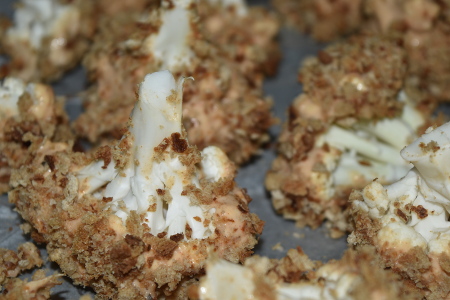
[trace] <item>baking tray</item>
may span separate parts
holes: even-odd
[[[267,95],[272,97],[274,102],[273,114],[280,119],[280,123],[272,127],[270,131],[272,139],[270,145],[248,163],[239,169],[236,180],[240,186],[246,189],[253,200],[250,205],[251,212],[255,213],[266,223],[258,244],[254,250],[255,254],[267,256],[271,258],[279,258],[284,257],[288,249],[300,246],[311,259],[326,261],[340,258],[343,252],[347,248],[346,237],[335,239],[330,238],[323,227],[313,230],[309,228],[297,228],[293,221],[285,220],[273,210],[268,192],[264,189],[264,178],[275,156],[275,148],[276,138],[280,131],[286,116],[286,111],[293,99],[301,93],[301,86],[297,80],[297,72],[302,60],[308,56],[314,55],[326,45],[314,41],[310,38],[295,31],[287,29],[282,29],[279,38],[283,56],[277,75],[266,80],[264,84],[264,90]],[[19,244],[32,240],[29,236],[23,234],[20,228],[21,218],[13,209],[13,205],[7,202],[7,195],[1,195],[0,200],[0,247],[15,250]],[[77,94],[85,88],[87,84],[84,69],[78,67],[52,86],[56,94],[67,96],[67,111],[72,119],[76,118],[82,110],[81,101]],[[63,277],[63,284],[52,289],[52,299],[78,299],[80,295],[93,292],[89,289],[73,286],[69,278]],[[0,9],[1,13],[11,17],[13,13],[13,0],[1,0]],[[55,263],[47,262],[45,266],[51,274],[60,270]],[[250,5],[266,5],[268,1],[249,1]],[[43,259],[48,257],[44,246],[40,244],[40,249]],[[27,272],[22,277],[30,277],[31,272]],[[0,64],[6,59],[0,58]]]

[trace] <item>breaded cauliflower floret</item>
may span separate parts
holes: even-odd
[[[2,52],[10,57],[10,61],[2,71],[3,75],[18,77],[27,82],[34,81],[50,81],[58,79],[63,73],[77,64],[87,49],[95,29],[95,24],[92,18],[92,6],[90,1],[79,0],[75,1],[39,0],[22,0],[17,7],[14,17],[13,25],[7,29],[0,42]]]
[[[316,39],[320,41],[329,41],[338,38],[343,35],[351,33],[358,30],[363,21],[363,15],[362,11],[363,3],[367,0],[271,0],[272,4],[281,15],[281,17],[289,27],[294,27],[302,32],[311,34]]]
[[[369,244],[375,246],[385,265],[401,275],[408,282],[414,282],[427,299],[445,299],[450,294],[450,284],[449,267],[450,257],[449,186],[449,172],[448,168],[450,141],[450,122],[426,133],[402,150],[401,154],[403,158],[413,164],[414,168],[410,171],[400,180],[385,187],[375,180],[362,190],[353,192],[350,198],[352,202],[351,207],[355,230],[349,238],[349,243],[359,246]]]
[[[306,61],[299,75],[303,83],[303,93],[296,99],[289,109],[289,118],[279,138],[278,155],[266,177],[266,186],[271,193],[274,207],[287,218],[296,220],[299,226],[319,226],[324,220],[328,220],[332,235],[337,237],[347,230],[346,216],[343,212],[347,204],[348,196],[352,188],[362,187],[376,177],[381,182],[391,182],[400,178],[410,169],[410,165],[401,158],[397,153],[415,137],[417,132],[427,120],[433,106],[424,106],[412,99],[402,90],[406,69],[402,50],[391,42],[372,36],[354,36],[348,40],[331,46],[319,53],[317,57]]]
[[[168,69],[178,76],[193,76],[198,83],[190,81],[185,84],[185,90],[183,112],[183,121],[191,143],[202,149],[210,145],[220,146],[234,162],[241,163],[249,159],[269,137],[267,131],[274,121],[270,113],[271,102],[263,98],[261,89],[253,79],[246,76],[241,72],[238,65],[230,61],[220,48],[205,40],[199,27],[195,3],[188,1],[162,1],[161,6],[139,16],[131,15],[122,15],[105,20],[94,45],[85,62],[86,67],[94,84],[89,91],[84,105],[85,111],[75,123],[75,128],[79,134],[86,137],[93,142],[106,135],[120,137],[129,114],[132,110],[136,85],[140,82],[145,74],[163,69]]]
[[[0,87],[0,194],[9,191],[9,182],[11,170],[19,167],[25,164],[32,164],[35,157],[45,155],[39,151],[39,147],[45,144],[52,144],[55,149],[62,147],[66,147],[66,143],[60,144],[63,141],[69,141],[74,138],[69,126],[68,116],[64,111],[64,101],[61,99],[56,99],[50,86],[37,83],[32,83],[25,85],[23,81],[19,79],[9,77],[4,80]],[[30,157],[29,152],[35,153]],[[33,142],[33,146],[29,147],[31,142]]]
[[[127,130],[121,140],[101,148],[91,157],[85,154],[62,151],[50,156],[38,166],[22,168],[13,174],[15,189],[9,193],[9,198],[16,206],[22,217],[34,227],[33,237],[46,244],[50,259],[58,263],[62,270],[78,284],[92,286],[101,297],[127,299],[142,298],[177,292],[177,288],[202,272],[209,249],[224,259],[234,262],[242,261],[250,255],[264,224],[257,216],[249,213],[248,206],[250,199],[244,190],[237,187],[234,182],[235,170],[234,165],[218,147],[207,147],[201,152],[188,143],[182,125],[182,79],[177,83],[169,71],[163,71],[147,75],[139,87],[139,98],[132,112]]]
[[[189,288],[191,299],[212,300],[250,299],[261,300],[265,299],[282,300],[309,300],[398,299],[420,299],[419,294],[413,289],[403,285],[399,276],[390,270],[383,270],[377,257],[372,248],[367,247],[359,253],[353,250],[348,250],[342,259],[337,261],[331,261],[323,265],[318,262],[311,261],[299,248],[289,250],[286,257],[279,260],[269,259],[265,257],[254,256],[248,259],[243,266],[217,259],[209,259],[206,268],[206,275],[202,278],[197,286]]]

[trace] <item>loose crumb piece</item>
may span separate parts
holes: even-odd
[[[28,242],[21,244],[17,249],[17,253],[11,250],[0,248],[0,286],[9,278],[17,277],[22,271],[32,269],[36,267],[42,267],[43,262],[40,256],[40,251],[32,242]]]

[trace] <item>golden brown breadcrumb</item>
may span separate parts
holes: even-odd
[[[281,17],[289,27],[293,27],[305,33],[311,34],[312,37],[320,41],[329,41],[338,38],[343,35],[351,33],[357,30],[361,25],[363,20],[362,7],[365,0],[276,0],[272,0],[273,7],[281,14]]]
[[[253,6],[247,7],[244,0],[242,4],[239,1],[234,5],[227,6],[219,1],[217,3],[207,0],[202,0],[198,6],[199,14],[206,38],[212,41],[223,49],[228,56],[239,65],[240,70],[248,77],[262,84],[265,75],[275,75],[281,55],[277,39],[280,25],[278,19],[275,14],[266,8]]]

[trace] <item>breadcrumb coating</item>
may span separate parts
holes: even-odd
[[[320,41],[330,41],[355,31],[360,27],[363,21],[363,17],[361,11],[364,0],[277,0],[272,0],[273,7],[282,15],[282,18],[289,27],[293,27],[305,33],[311,34],[312,37]]]
[[[224,1],[220,1],[202,0],[198,5],[199,15],[205,32],[205,36],[223,49],[227,53],[230,58],[238,64],[240,69],[247,77],[261,85],[265,75],[275,75],[281,56],[280,49],[277,40],[280,25],[278,19],[274,13],[263,7],[247,7],[244,1],[238,1],[228,4]]]
[[[36,2],[27,0],[23,0],[21,5],[17,7],[14,23],[1,29],[4,33],[0,43],[2,54],[8,55],[11,61],[2,67],[0,77],[11,76],[20,78],[27,82],[35,81],[40,82],[47,82],[56,80],[62,76],[65,72],[78,64],[90,45],[90,41],[95,31],[94,7],[90,1],[79,0],[73,1],[68,0],[58,1],[53,0]]]
[[[348,223],[345,211],[349,194],[352,188],[364,186],[367,182],[382,175],[355,176],[346,179],[334,174],[337,169],[335,159],[343,155],[343,150],[331,145],[329,140],[333,135],[352,128],[367,128],[383,119],[392,120],[404,115],[406,104],[398,99],[404,83],[407,67],[403,50],[388,40],[375,36],[360,35],[352,37],[346,41],[332,45],[320,52],[317,57],[307,59],[304,63],[299,76],[303,84],[303,93],[295,99],[288,111],[288,119],[279,138],[278,145],[278,155],[266,177],[266,187],[271,192],[273,204],[276,210],[287,218],[296,220],[296,225],[316,228],[326,220],[332,236],[337,237],[347,230]],[[434,103],[420,102],[416,95],[408,96],[413,106],[420,107],[421,114],[415,109],[413,120],[427,119],[435,107]],[[412,126],[413,132],[405,132],[405,144],[400,143],[397,150],[390,151],[399,159],[398,163],[402,165],[403,161],[398,154],[399,150],[408,143],[408,134],[414,134],[414,130],[421,130],[423,126],[420,122]],[[365,169],[375,166],[376,161],[353,157],[354,168]],[[400,179],[403,168],[410,168],[406,165],[396,172],[394,178],[387,176],[385,180]],[[386,172],[394,176],[394,169]],[[375,145],[375,139],[367,145]],[[393,140],[401,140],[400,135]],[[353,171],[346,172],[350,176]],[[329,182],[331,177],[335,183]],[[338,182],[344,182],[339,187]]]
[[[105,136],[120,137],[131,110],[135,102],[134,97],[136,85],[141,81],[144,75],[168,67],[178,77],[193,77],[195,81],[187,81],[185,86],[183,114],[185,127],[191,143],[202,149],[210,145],[220,146],[235,163],[242,163],[248,160],[269,138],[267,130],[275,122],[270,113],[271,101],[264,98],[257,79],[244,75],[237,64],[231,62],[222,49],[204,39],[198,21],[195,6],[193,3],[186,11],[190,18],[185,50],[187,54],[180,57],[181,62],[166,61],[148,49],[163,29],[162,18],[171,12],[174,8],[168,8],[163,5],[148,12],[138,18],[134,15],[120,15],[113,18],[103,19],[96,40],[84,63],[88,70],[90,79],[95,83],[88,91],[84,104],[85,111],[74,124],[76,132],[94,142]],[[175,25],[165,24],[164,30]],[[178,51],[175,46],[170,46],[174,52]],[[163,53],[172,53],[166,49]]]
[[[186,282],[202,273],[209,250],[221,257],[232,262],[242,262],[251,254],[264,223],[248,211],[249,196],[234,183],[235,169],[228,160],[220,163],[226,168],[218,170],[221,178],[211,179],[203,161],[205,153],[188,144],[185,133],[174,133],[161,141],[157,147],[152,148],[155,153],[150,161],[140,161],[138,156],[133,156],[134,151],[142,151],[138,140],[148,134],[153,135],[148,128],[137,129],[144,118],[132,119],[129,124],[130,131],[119,141],[101,148],[91,154],[75,153],[68,149],[47,155],[39,164],[24,166],[13,173],[12,182],[15,189],[9,193],[9,198],[23,218],[33,226],[32,237],[39,242],[46,243],[50,260],[57,262],[63,272],[73,279],[75,284],[93,287],[99,298],[130,299],[152,297],[182,293]],[[164,227],[159,231],[149,227],[148,216],[159,208],[155,205],[150,205],[152,199],[136,199],[150,202],[148,208],[129,208],[135,199],[116,200],[117,194],[123,193],[122,179],[127,179],[130,169],[133,174],[130,192],[136,193],[136,197],[147,192],[137,187],[140,170],[157,170],[147,174],[142,180],[149,180],[155,187],[162,179],[165,189],[156,189],[157,195],[163,202],[167,213],[162,220],[168,219],[173,206],[177,205],[175,197],[188,197],[188,211],[201,207],[204,214],[192,218],[208,231],[200,238],[196,238],[196,227],[187,223],[182,233],[169,234],[170,227]],[[99,169],[91,172],[93,176],[101,176],[102,172],[117,172],[116,185],[119,189],[111,196],[103,196],[110,188],[109,184],[96,189],[86,179],[84,170],[92,166]],[[173,161],[182,163],[174,177],[167,177],[157,164],[167,165]],[[178,176],[182,179],[183,189],[180,195],[172,193]],[[181,99],[175,100],[172,94],[164,100],[170,104],[181,103]],[[189,179],[199,173],[196,184],[189,184]],[[147,97],[152,92],[143,90],[139,99]],[[145,109],[138,105],[133,114],[138,114]],[[142,137],[133,136],[133,132],[138,132]],[[174,116],[164,116],[172,121]],[[200,160],[203,167],[199,168]],[[153,130],[168,130],[159,128]]]

